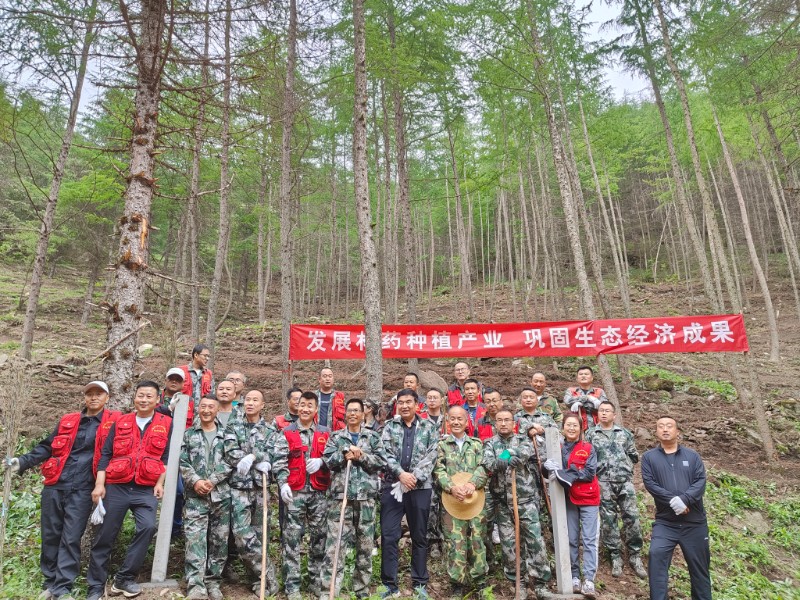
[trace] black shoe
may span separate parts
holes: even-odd
[[[111,588],[111,594],[114,595],[122,594],[127,598],[132,598],[137,596],[142,593],[142,586],[132,580],[125,580],[123,581],[115,580]]]

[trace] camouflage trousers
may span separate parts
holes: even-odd
[[[310,580],[309,593],[316,597],[320,595],[320,575],[325,554],[326,522],[328,501],[324,492],[314,491],[294,491],[292,503],[284,504],[286,510],[283,529],[283,557],[282,572],[286,595],[300,592],[301,580],[302,539],[305,530],[309,535],[308,570]]]
[[[353,576],[353,591],[357,597],[368,597],[372,571],[372,550],[374,546],[374,538],[376,514],[375,499],[366,500],[348,500],[344,516],[344,522],[335,580],[335,597],[340,595],[346,558],[351,549],[355,551],[355,568]],[[327,535],[325,543],[325,556],[321,573],[321,587],[320,598],[327,598],[331,582],[334,556],[338,536],[341,499],[330,499],[326,516],[327,524]]]
[[[239,556],[255,577],[260,578],[261,574],[263,506],[262,501],[262,492],[258,489],[235,489],[231,488],[231,517],[232,533]],[[277,581],[274,566],[267,552],[266,571],[266,576],[268,588],[277,590]]]
[[[484,542],[486,523],[485,512],[470,520],[463,520],[452,517],[449,513],[443,510],[443,529],[445,537],[448,576],[453,583],[465,584],[470,577],[473,583],[481,583],[488,571],[485,546]]]
[[[600,512],[602,546],[608,550],[612,558],[621,555],[622,545],[617,517],[621,515],[629,557],[636,556],[641,553],[643,542],[638,510],[636,491],[631,481],[619,482],[610,482],[600,481],[601,497]]]
[[[207,591],[207,585],[211,587],[219,587],[223,570],[228,556],[228,541],[231,511],[230,497],[216,503],[207,498],[187,495],[183,515],[185,539],[185,575],[189,592],[196,590],[203,592]]]
[[[429,545],[429,549],[434,543],[439,543],[443,541],[442,522],[442,517],[441,492],[435,488],[432,490],[431,503],[427,531]]]
[[[547,582],[551,577],[549,562],[539,520],[538,504],[533,501],[518,505],[520,525],[521,578],[523,586],[527,576],[531,577],[537,582]],[[504,570],[506,577],[511,580],[516,580],[516,554],[515,529],[513,507],[502,502],[498,502],[496,517],[500,535]]]

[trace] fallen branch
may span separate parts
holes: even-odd
[[[87,364],[88,366],[97,360],[105,357],[109,352],[140,331],[147,326],[151,324],[150,321],[145,321],[138,327],[124,336],[119,340],[88,361]]]

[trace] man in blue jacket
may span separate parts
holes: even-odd
[[[698,453],[678,443],[679,428],[674,417],[664,416],[657,420],[656,433],[660,447],[649,450],[643,455],[641,463],[643,482],[648,492],[655,498],[656,516],[652,531],[649,555],[649,583],[651,600],[668,600],[668,573],[675,546],[681,547],[690,575],[692,600],[711,600],[709,531],[703,501],[706,482],[706,470]]]

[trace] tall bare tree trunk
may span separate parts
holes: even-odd
[[[119,219],[120,241],[114,273],[114,282],[109,301],[107,342],[109,347],[103,366],[103,379],[109,387],[112,407],[117,408],[128,406],[132,398],[137,339],[144,309],[146,276],[149,258],[149,218],[155,184],[154,169],[161,77],[169,52],[172,24],[166,32],[166,0],[144,0],[141,7],[139,36],[134,35],[134,26],[128,13],[124,13],[131,36],[130,42],[134,50],[137,75],[132,130],[131,157],[127,187],[124,195],[125,205],[123,216]]]
[[[361,269],[365,326],[366,376],[366,397],[378,401],[382,401],[382,360],[380,292],[376,249],[375,245],[368,184],[367,145],[367,88],[365,19],[364,0],[353,0],[354,47],[354,78],[355,82],[353,150],[354,187],[361,256]]]
[[[51,182],[39,232],[30,281],[30,287],[19,352],[21,357],[26,360],[31,360],[32,348],[36,318],[50,236],[52,232],[56,208],[75,129],[88,62],[89,53],[94,37],[94,22],[98,0],[93,0],[90,8],[82,45],[78,69],[71,98],[68,118],[61,142],[60,150],[53,169]]]
[[[454,186],[455,221],[460,262],[460,271],[461,277],[460,281],[462,296],[467,304],[470,321],[475,321],[475,316],[472,295],[471,270],[467,233],[465,229],[462,205],[457,161],[455,151],[454,138],[452,132],[452,126],[448,123],[447,130]]]

